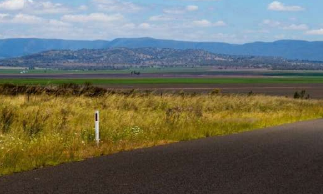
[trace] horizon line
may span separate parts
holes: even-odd
[[[74,41],[92,41],[90,42],[98,41],[102,41],[111,42],[120,39],[150,39],[154,40],[171,41],[182,42],[201,43],[220,43],[234,45],[242,45],[256,43],[272,43],[284,41],[292,41],[307,42],[311,43],[316,42],[323,42],[323,40],[316,41],[312,41],[301,39],[280,39],[272,41],[263,41],[259,40],[251,42],[239,43],[234,43],[215,41],[199,41],[185,40],[171,39],[167,39],[148,37],[127,37],[121,38],[121,37],[108,40],[102,39],[89,39],[85,40],[81,39],[75,39],[55,38],[48,38],[28,37],[18,37],[16,38],[0,38],[0,40],[15,40],[21,39],[21,40],[25,39],[25,40],[29,39],[46,40],[55,40]]]

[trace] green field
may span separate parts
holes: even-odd
[[[80,84],[89,83],[97,85],[116,84],[224,84],[229,83],[235,84],[242,83],[246,84],[265,83],[281,84],[286,83],[286,84],[291,83],[323,83],[323,77],[298,77],[290,78],[285,78],[126,78],[92,79],[0,79],[0,83],[24,84],[39,85],[49,85],[53,84],[54,85],[67,83],[71,83]]]
[[[25,74],[129,74],[132,72],[130,71],[135,71],[143,73],[192,73],[196,72],[199,73],[211,71],[209,67],[202,67],[190,68],[180,67],[178,68],[132,68],[128,69],[112,70],[62,70],[48,69],[44,69],[26,70]],[[0,74],[20,74],[25,69],[0,69]]]
[[[255,76],[278,77],[293,77],[297,76],[316,77],[323,77],[323,71],[315,71],[307,70],[309,71],[295,70],[261,70],[253,69],[245,70],[225,69],[221,70],[210,67],[165,67],[161,68],[157,67],[143,67],[141,68],[135,68],[115,70],[68,70],[46,69],[42,69],[28,70],[23,74],[49,74],[47,75],[56,74],[124,74],[129,74],[133,71],[141,72],[139,73],[144,74],[175,74],[173,75],[183,74],[196,75],[194,74],[213,75],[244,76]],[[0,74],[20,74],[25,69],[0,69]]]

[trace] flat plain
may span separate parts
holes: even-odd
[[[222,93],[247,94],[251,92],[257,94],[286,96],[291,97],[296,92],[304,90],[313,98],[323,98],[323,71],[285,71],[263,70],[216,70],[208,68],[167,68],[163,69],[153,68],[149,69],[108,70],[88,71],[38,70],[32,70],[25,73],[21,73],[17,70],[0,70],[0,83],[26,84],[37,85],[54,85],[68,83],[82,84],[89,83],[112,90],[146,90],[170,93],[184,91],[190,93],[208,93],[215,89],[220,89]],[[132,71],[140,71],[141,75],[131,75]]]
[[[0,83],[11,91],[0,95],[2,102],[0,106],[0,152],[0,174],[9,174],[46,166],[81,160],[91,157],[144,147],[220,135],[225,135],[293,122],[322,118],[323,78],[321,72],[269,71],[208,71],[190,72],[176,69],[172,72],[151,72],[134,75],[129,72],[104,72],[76,73],[71,71],[44,73],[0,73]],[[103,125],[102,134],[102,146],[98,149],[93,142],[93,114],[95,110],[102,110]],[[94,93],[103,89],[108,89],[107,93],[91,97],[80,94],[76,90],[86,90],[92,85]],[[54,93],[37,93],[37,90],[46,91],[46,87],[54,88]],[[305,92],[304,98],[298,99],[293,99],[295,92],[301,93]],[[29,86],[25,93],[21,91],[25,84]]]

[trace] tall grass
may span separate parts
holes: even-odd
[[[323,112],[323,101],[311,100],[295,100],[282,97],[222,95],[174,95],[134,94],[130,95],[114,94],[106,94],[99,97],[69,96],[41,95],[32,95],[0,96],[0,175],[23,171],[50,165],[56,165],[64,162],[77,161],[87,158],[132,149],[206,137],[230,134],[287,123],[311,119],[322,118]],[[99,148],[94,142],[94,110],[100,110],[101,143]]]

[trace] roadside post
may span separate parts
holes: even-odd
[[[97,144],[98,147],[99,145],[100,140],[99,133],[99,111],[96,111],[95,114],[95,140]]]

